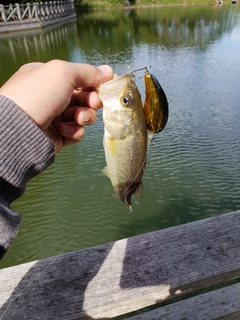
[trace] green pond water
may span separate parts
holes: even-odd
[[[51,167],[29,183],[24,196],[13,203],[12,207],[22,214],[22,222],[20,230],[9,251],[1,263],[1,268],[113,241],[120,239],[233,211],[240,208],[240,92],[239,88],[240,74],[240,6],[222,5],[195,6],[102,10],[80,12],[77,8],[77,19],[72,21],[39,30],[5,34],[0,34],[0,86],[23,64],[32,61],[46,61],[57,58],[75,62],[84,62],[96,65],[108,64],[120,75],[129,71],[128,66],[130,62],[131,69],[152,65],[150,71],[155,75],[163,87],[168,98],[170,111],[168,124],[163,132],[156,135],[148,151],[147,166],[143,179],[144,195],[142,203],[133,207],[134,211],[131,215],[125,206],[110,196],[113,192],[110,181],[100,172],[105,165],[104,153],[102,144],[103,124],[100,111],[95,125],[87,128],[83,142],[62,150]],[[143,99],[145,98],[143,78],[135,78]]]

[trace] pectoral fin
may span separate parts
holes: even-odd
[[[141,182],[136,190],[133,195],[134,201],[137,204],[141,203],[143,196],[143,186],[142,182]]]
[[[151,131],[147,130],[147,148],[148,148],[150,144],[153,139],[154,135]]]
[[[111,180],[109,175],[108,168],[106,167],[100,171],[103,173]]]

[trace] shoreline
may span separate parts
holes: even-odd
[[[216,5],[218,6],[223,4],[215,0],[211,1],[202,1],[198,2],[194,1],[180,1],[175,3],[140,3],[139,4],[138,0],[136,4],[123,6],[123,4],[111,4],[106,1],[100,2],[101,1],[91,2],[75,2],[74,6],[76,10],[70,14],[63,16],[56,17],[42,20],[39,19],[34,21],[26,20],[21,22],[17,21],[12,21],[8,23],[0,22],[0,34],[7,33],[11,33],[11,32],[28,30],[43,28],[46,26],[57,24],[69,20],[76,19],[77,16],[76,9],[86,11],[95,10],[99,10],[106,9],[104,10],[117,9],[121,9],[125,10],[139,8],[169,7],[176,6],[188,6],[211,5]],[[238,3],[229,0],[223,3],[225,4],[238,4]]]
[[[220,0],[200,1],[192,1],[176,0],[176,2],[172,3],[166,1],[166,3],[151,3],[147,1],[146,2],[146,3],[141,3],[140,1],[136,1],[136,2],[137,3],[124,6],[121,2],[121,4],[110,4],[110,3],[106,1],[102,2],[101,1],[91,2],[75,2],[75,8],[86,10],[112,9],[116,8],[117,9],[123,8],[124,9],[133,8],[131,9],[138,8],[160,7],[181,6],[187,6],[208,5],[219,5],[226,4],[224,5],[238,4],[238,2],[234,2],[234,4],[232,0],[229,0],[222,2]]]

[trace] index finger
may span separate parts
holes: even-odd
[[[76,64],[75,69],[74,67],[75,75],[75,86],[88,87],[97,87],[101,84],[112,79],[113,75],[113,71],[111,67],[107,65],[104,65],[97,67],[87,64]]]
[[[103,65],[98,67],[88,64],[78,63],[74,63],[58,60],[53,60],[47,63],[49,67],[49,64],[51,64],[53,72],[54,73],[58,72],[58,76],[67,81],[71,83],[74,89],[81,87],[96,87],[105,82],[112,79],[113,75],[113,71],[111,67],[107,65]]]

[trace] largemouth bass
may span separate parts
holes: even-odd
[[[147,148],[154,134],[148,132],[140,94],[136,85],[132,78],[132,74],[128,73],[120,77],[114,74],[114,79],[103,84],[97,89],[103,104],[104,137],[103,142],[107,166],[103,171],[110,179],[117,198],[118,198],[128,206],[130,212],[132,212],[131,198],[133,196],[135,203],[140,203],[142,198],[142,179],[146,164],[146,158]]]

